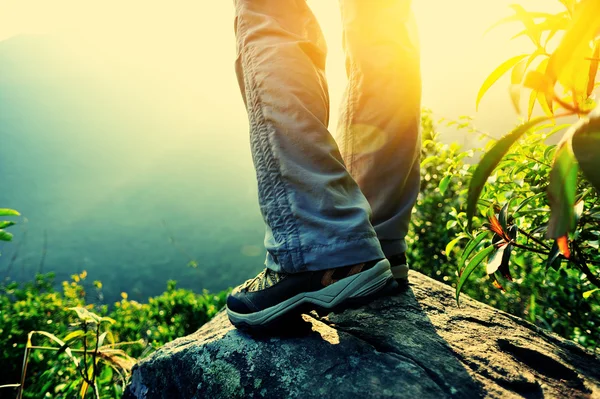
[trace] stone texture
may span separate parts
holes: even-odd
[[[175,340],[141,362],[134,368],[131,382],[127,389],[126,399],[170,398],[320,398],[325,397],[348,398],[442,398],[447,397],[470,398],[600,398],[600,359],[577,345],[540,329],[525,321],[463,296],[460,309],[456,305],[453,289],[412,271],[410,289],[398,295],[378,299],[366,306],[323,317],[313,314],[303,316],[304,320],[292,336],[264,338],[251,337],[233,328],[223,311],[192,335]]]

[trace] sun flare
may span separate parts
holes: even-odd
[[[164,103],[163,112],[184,113],[188,119],[200,118],[206,124],[225,118],[239,128],[247,123],[233,72],[234,47],[232,6],[229,2],[211,3],[210,7],[194,1],[184,1],[173,4],[132,1],[126,2],[110,1],[92,5],[71,0],[58,0],[51,3],[35,1],[13,1],[0,4],[0,41],[19,34],[46,33],[59,34],[69,42],[73,56],[86,65],[96,65],[105,69],[104,78],[107,84],[129,80],[129,85],[135,85],[136,101],[168,95],[169,101]],[[514,26],[502,27],[484,36],[484,32],[496,21],[510,13],[508,6],[513,0],[486,1],[462,0],[451,2],[427,0],[413,3],[421,37],[424,106],[430,107],[440,116],[451,117],[474,112],[474,97],[485,76],[500,61],[527,45],[524,41],[507,41],[514,31]],[[332,126],[337,122],[336,111],[345,83],[338,2],[309,0],[310,5],[319,19],[328,42],[328,73],[332,102]],[[477,122],[490,130],[502,130],[505,125],[497,114],[515,116],[506,100],[507,93],[497,88],[482,105]],[[528,0],[528,8],[550,8],[545,0]]]

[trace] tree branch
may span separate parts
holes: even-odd
[[[525,236],[550,251],[551,249],[551,248],[540,240],[534,237],[529,233],[525,231],[518,227],[518,231]]]
[[[514,240],[511,240],[507,243],[514,246],[515,247],[527,250],[531,252],[538,253],[538,254],[549,255],[549,253],[539,249],[516,243]]]

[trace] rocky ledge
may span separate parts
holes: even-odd
[[[223,311],[192,335],[175,340],[140,362],[134,369],[125,397],[130,399],[175,398],[317,398],[327,397],[346,398],[442,398],[447,397],[470,398],[600,398],[600,359],[576,344],[544,331],[523,320],[466,297],[461,297],[461,308],[456,307],[453,289],[412,271],[410,288],[397,295],[378,299],[366,306],[323,317],[314,314],[304,315],[303,328],[296,329],[295,336],[262,338],[252,337],[235,329]]]

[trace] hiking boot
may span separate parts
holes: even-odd
[[[390,284],[396,285],[387,258],[363,263],[320,271],[312,271],[290,274],[265,269],[254,278],[235,288],[228,297],[226,306],[229,319],[234,326],[248,330],[267,326],[286,316],[297,315],[313,310],[327,312],[337,310],[351,303],[364,303],[369,301],[375,293]]]
[[[408,285],[408,278],[409,268],[406,257],[405,253],[395,255],[388,257],[391,267],[391,271],[394,278],[398,283],[401,287]]]

